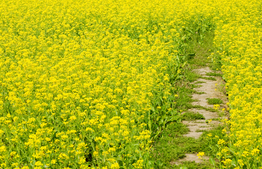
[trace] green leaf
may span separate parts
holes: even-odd
[[[183,166],[181,167],[179,168],[181,169],[189,169],[187,167]]]
[[[210,157],[209,160],[212,165],[215,165],[215,161],[213,157]]]

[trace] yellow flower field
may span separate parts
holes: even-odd
[[[0,65],[1,103],[0,132],[1,136],[0,147],[0,168],[47,168],[87,168],[91,167],[106,168],[133,167],[137,168],[152,167],[149,157],[149,152],[152,139],[151,135],[164,124],[166,115],[178,115],[172,108],[172,87],[170,83],[176,79],[184,62],[179,57],[182,31],[179,26],[184,25],[183,18],[174,21],[175,11],[166,16],[168,5],[149,1],[132,1],[128,2],[118,1],[81,1],[77,2],[68,0],[62,2],[58,1],[1,1],[1,18]]]
[[[170,116],[176,118],[178,114],[173,108],[174,90],[172,83],[179,78],[186,62],[184,56],[188,41],[193,34],[202,34],[214,28],[216,35],[214,42],[218,50],[212,57],[214,61],[222,63],[222,68],[227,84],[231,110],[230,131],[228,135],[230,142],[219,146],[223,149],[229,149],[221,154],[222,164],[228,168],[252,168],[261,167],[262,163],[261,146],[262,142],[261,131],[262,119],[261,110],[262,94],[261,43],[262,39],[261,20],[262,3],[258,0],[245,1],[227,0],[216,1],[198,0],[126,0],[97,0],[81,1],[66,0],[62,1],[54,0],[1,0],[0,7],[0,143],[0,168],[112,168],[154,168],[150,155],[152,137],[159,132]]]
[[[230,130],[227,135],[229,142],[221,147],[221,152],[222,161],[226,166],[226,168],[262,168],[262,135],[261,131],[262,125],[262,114],[261,110],[262,106],[262,50],[262,24],[261,19],[262,1],[251,0],[253,1],[232,1],[228,3],[228,8],[221,9],[221,19],[217,21],[216,38],[215,36],[214,43],[218,49],[217,53],[220,58],[214,57],[215,61],[219,61],[221,58],[222,68],[226,82],[229,101],[230,113],[230,121],[226,122],[229,124]]]

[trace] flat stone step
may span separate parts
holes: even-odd
[[[184,136],[188,137],[192,137],[196,139],[197,139],[201,136],[203,132],[201,131],[206,130],[210,130],[215,126],[217,126],[221,123],[217,121],[211,121],[210,123],[206,123],[206,120],[197,120],[195,121],[182,121],[183,124],[187,125],[188,129],[189,127],[189,131],[188,133],[183,135]]]
[[[184,154],[187,156],[183,158],[176,161],[173,161],[169,163],[172,165],[178,165],[183,163],[184,162],[188,161],[192,162],[194,161],[196,163],[202,163],[207,160],[209,160],[209,157],[205,156],[202,157],[202,159],[198,158],[197,154]]]

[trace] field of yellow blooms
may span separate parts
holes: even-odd
[[[227,136],[230,142],[225,142],[221,139],[219,143],[220,151],[218,154],[221,158],[224,165],[228,168],[245,168],[249,169],[262,168],[262,1],[253,0],[251,1],[228,1],[226,4],[227,8],[218,8],[221,12],[216,21],[216,35],[214,42],[218,49],[216,57],[213,57],[215,62],[221,60],[222,68],[226,82],[229,101],[230,113],[230,119],[228,122],[230,129],[227,133]]]
[[[215,28],[216,35],[214,42],[218,50],[212,57],[214,62],[221,62],[228,89],[231,110],[230,131],[228,135],[230,142],[219,142],[220,150],[219,155],[224,166],[228,168],[252,168],[262,166],[262,139],[261,135],[262,117],[261,111],[262,93],[261,86],[262,78],[261,57],[262,25],[262,3],[258,0],[245,1],[229,0],[214,1],[200,0],[126,0],[92,0],[86,1],[62,0],[0,0],[0,139],[0,168],[38,169],[43,168],[113,168],[154,168],[154,163],[149,156],[153,136],[157,134],[166,122],[174,120],[179,114],[173,108],[175,86],[171,83],[180,78],[185,64],[186,43],[194,33],[203,36],[205,32]]]

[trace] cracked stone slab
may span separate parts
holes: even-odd
[[[184,154],[187,156],[183,158],[176,161],[173,161],[169,163],[172,165],[178,165],[183,163],[184,162],[188,161],[198,163],[202,163],[206,160],[209,160],[209,157],[205,156],[202,157],[202,159],[198,158],[197,154]]]
[[[207,73],[212,73],[213,71],[208,67],[203,67],[205,68],[195,69],[193,71],[199,74],[204,77],[210,77],[205,74]]]
[[[192,137],[196,139],[197,139],[204,133],[202,132],[191,131],[188,133],[183,135],[183,136],[188,137]]]
[[[211,121],[207,123],[206,120],[197,120],[194,122],[199,123],[205,123],[211,127],[214,128],[212,127],[216,127],[220,125],[222,123],[220,121],[214,120]],[[205,126],[203,125],[202,125],[203,127]]]
[[[207,121],[205,120],[195,120],[193,121],[182,121],[183,124],[187,125],[191,126],[189,125],[205,126],[209,125],[213,126],[217,126],[222,123],[216,120],[212,120],[212,121],[207,123]]]
[[[199,78],[196,82],[198,81],[203,82],[205,82],[198,85],[201,87],[195,88],[196,91],[208,93],[207,92],[209,93],[210,91],[210,94],[214,95],[220,91],[217,91],[215,90],[216,88],[217,81],[203,79],[199,80]]]
[[[207,80],[203,79],[205,80],[200,80],[206,83],[203,84],[199,86],[201,87],[194,89],[198,92],[206,92],[203,94],[194,94],[192,95],[192,99],[197,100],[193,102],[192,105],[199,105],[208,108],[213,108],[213,105],[209,105],[207,101],[207,98],[217,98],[218,94],[219,96],[219,91],[216,91],[216,86],[217,82],[215,81]]]
[[[188,133],[183,135],[184,136],[188,137],[192,137],[196,139],[197,139],[201,136],[203,132],[200,132],[204,130],[209,130],[213,128],[214,127],[207,123],[206,122],[205,120],[198,120],[196,121],[182,121],[183,124],[187,125],[188,129],[189,127],[189,131]]]

